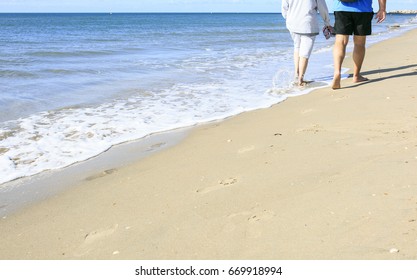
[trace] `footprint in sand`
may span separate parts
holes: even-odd
[[[161,143],[157,143],[150,146],[146,151],[148,152],[153,151],[166,145],[166,143],[164,142],[159,142]]]
[[[233,213],[227,216],[227,218],[232,219],[237,217],[248,216],[252,214],[252,212],[248,211],[241,211],[243,212]]]
[[[248,218],[248,222],[250,223],[254,223],[263,221],[273,219],[271,218],[275,217],[275,212],[268,210],[264,210],[259,212],[258,212],[252,215]]]
[[[106,229],[101,229],[90,232],[84,236],[84,241],[75,253],[75,256],[82,256],[88,253],[92,250],[92,246],[93,246],[95,242],[102,240],[111,235],[117,230],[118,226],[118,224],[116,224],[111,227]]]
[[[301,114],[306,114],[310,113],[314,111],[313,109],[307,109],[302,111],[301,110]]]
[[[298,133],[303,132],[310,132],[317,133],[323,131],[323,129],[320,125],[316,124],[311,126],[303,128],[297,130]]]
[[[246,230],[246,233],[245,231],[247,237],[250,238],[256,239],[257,238],[261,238],[263,234],[263,228],[259,226],[259,222],[260,223],[267,221],[275,217],[275,213],[273,211],[267,210],[262,210],[264,211],[256,212],[257,213],[251,215],[247,220],[249,225]]]
[[[351,97],[347,96],[348,95],[336,95],[338,96],[334,97],[334,101],[337,102],[342,101]]]
[[[253,206],[250,210],[232,213],[227,216],[228,219],[232,219],[236,220],[237,219],[241,221],[242,222],[248,221],[252,223],[271,219],[276,216],[275,212],[271,210],[268,210],[260,208],[259,205]]]
[[[227,178],[229,179],[222,180],[216,185],[203,188],[197,190],[196,192],[202,194],[208,193],[214,191],[228,187],[233,185],[237,183],[237,179],[235,178]]]
[[[241,154],[249,152],[254,150],[255,148],[256,147],[252,145],[252,146],[245,147],[238,150],[238,154]]]
[[[108,175],[116,172],[118,170],[116,169],[108,169],[110,170],[106,170],[100,173],[90,176],[86,178],[87,181],[91,181]]]
[[[269,210],[263,210],[259,211],[244,211],[236,213],[233,213],[227,216],[229,222],[224,226],[223,231],[226,232],[230,232],[234,231],[240,227],[236,226],[239,224],[243,227],[246,237],[251,238],[260,238],[263,233],[263,228],[259,226],[258,222],[259,223],[272,219],[277,215],[273,211]]]
[[[117,229],[118,228],[118,224],[116,224],[111,227],[106,229],[105,229],[93,231],[85,235],[84,245],[85,244],[90,244],[96,241],[104,238],[108,236],[113,234]]]

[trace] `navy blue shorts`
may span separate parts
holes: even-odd
[[[334,27],[336,34],[347,35],[352,35],[352,34],[361,36],[372,35],[372,21],[374,13],[372,12],[356,12],[334,11],[335,19],[335,25]]]

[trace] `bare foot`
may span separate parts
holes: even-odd
[[[360,75],[358,76],[354,76],[353,78],[353,82],[356,83],[364,82],[369,80],[369,79]]]
[[[339,74],[335,74],[332,82],[332,88],[333,90],[340,89],[341,87],[341,75]]]
[[[311,80],[303,80],[299,82],[298,85],[299,87],[303,87],[307,86],[315,81]]]
[[[303,77],[299,77],[301,78],[298,78],[298,86],[301,87],[305,86],[306,83],[305,82],[303,79]]]

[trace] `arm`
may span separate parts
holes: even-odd
[[[317,3],[317,5],[320,15],[322,18],[324,22],[325,26],[330,26],[330,19],[327,5],[326,4],[325,0],[318,0]]]
[[[388,0],[378,0],[379,6],[379,10],[376,14],[375,19],[377,19],[377,23],[380,23],[384,21],[386,17],[386,1]]]
[[[287,14],[289,6],[288,0],[282,0],[281,11],[282,15],[284,18],[285,19],[287,18]]]

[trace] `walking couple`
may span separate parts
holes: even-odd
[[[341,88],[341,71],[342,65],[346,52],[346,47],[349,41],[349,36],[353,34],[354,49],[353,50],[353,60],[354,64],[353,75],[353,82],[357,83],[369,80],[360,74],[360,71],[364,60],[366,47],[366,36],[371,35],[372,31],[372,19],[374,15],[372,4],[372,0],[332,0],[333,4],[335,19],[334,31],[336,36],[333,52],[334,66],[334,75],[332,85],[333,90]],[[319,26],[317,18],[318,11],[324,22],[325,28],[333,29],[330,23],[328,8],[325,0],[282,0],[282,14],[286,21],[286,25],[294,42],[294,61],[296,81],[300,87],[306,84],[304,77],[308,64],[308,60],[311,54],[316,36],[319,34]],[[379,9],[375,16],[378,24],[386,19],[386,0],[377,0],[379,5]]]

